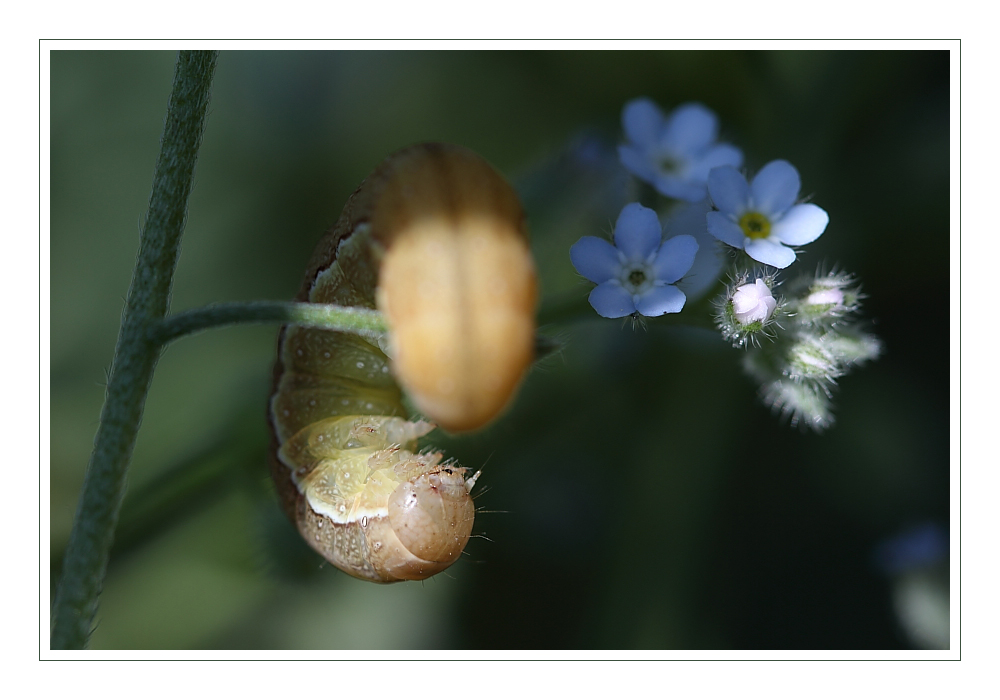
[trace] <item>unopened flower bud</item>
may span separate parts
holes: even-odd
[[[771,405],[773,410],[788,418],[793,427],[799,426],[808,427],[819,432],[833,424],[830,396],[814,383],[802,383],[785,380],[778,380],[761,388],[764,402]]]
[[[787,364],[784,370],[785,375],[796,381],[810,380],[830,382],[843,374],[843,370],[824,342],[822,337],[804,335],[788,349]]]
[[[824,346],[842,365],[858,365],[878,357],[882,350],[882,345],[878,338],[871,334],[862,332],[856,328],[849,328],[836,332],[832,331],[824,334],[822,338]]]
[[[816,306],[824,305],[831,306],[842,306],[844,303],[844,293],[841,289],[835,288],[829,288],[812,292],[805,300],[805,305]]]
[[[843,272],[819,273],[802,277],[790,284],[788,289],[792,296],[789,309],[800,326],[829,327],[843,323],[859,308],[860,292],[856,285],[854,276]]]
[[[757,322],[764,323],[770,318],[776,307],[777,303],[763,279],[758,278],[753,284],[745,284],[737,288],[732,296],[733,313],[737,321],[741,324],[746,325]]]
[[[773,340],[775,336],[774,328],[778,327],[778,319],[783,313],[782,308],[783,302],[772,294],[772,290],[776,283],[773,277],[752,277],[748,270],[732,275],[733,283],[715,300],[716,312],[715,317],[716,323],[724,338],[738,348],[760,345],[760,341],[765,337]]]

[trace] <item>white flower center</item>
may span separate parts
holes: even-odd
[[[677,176],[681,175],[684,167],[684,162],[673,154],[668,152],[662,152],[657,155],[656,160],[657,168],[661,174]]]
[[[690,167],[690,160],[687,156],[661,146],[651,150],[648,156],[651,160],[653,167],[659,174],[679,178],[684,178]]]
[[[655,275],[650,265],[644,262],[633,262],[623,266],[619,279],[624,289],[633,295],[641,294],[653,286],[655,279]]]

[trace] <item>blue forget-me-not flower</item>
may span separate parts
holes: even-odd
[[[599,315],[609,318],[618,318],[637,313],[649,317],[681,312],[686,300],[685,294],[674,285],[692,266],[699,245],[691,235],[679,235],[661,243],[661,227],[655,211],[631,202],[622,209],[613,232],[614,245],[603,239],[591,236],[583,237],[571,247],[570,254],[573,265],[580,274],[598,285],[590,292],[589,301]]]
[[[624,167],[637,177],[651,184],[663,195],[696,203],[705,198],[707,177],[712,168],[725,165],[740,167],[743,157],[741,150],[727,143],[716,143],[718,132],[718,119],[712,111],[698,103],[686,103],[665,116],[656,104],[648,98],[639,98],[626,103],[622,115],[622,125],[629,142],[618,147],[619,156]]]
[[[778,268],[785,268],[796,260],[796,252],[789,247],[811,243],[824,232],[829,220],[827,212],[813,204],[795,204],[801,185],[799,174],[791,164],[783,160],[774,160],[763,167],[749,184],[744,176],[731,166],[716,167],[708,174],[708,189],[714,204],[718,210],[707,214],[708,231],[724,243],[745,251],[753,260]]]

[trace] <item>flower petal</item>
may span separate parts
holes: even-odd
[[[718,120],[715,114],[705,106],[695,103],[686,103],[675,109],[667,118],[661,141],[661,145],[673,152],[680,154],[694,154],[709,146],[716,138],[718,131]]]
[[[653,182],[658,174],[646,152],[635,146],[627,144],[618,146],[618,153],[620,161],[625,168],[627,170],[635,176],[647,182]]]
[[[692,235],[678,235],[664,242],[661,246],[652,265],[656,275],[656,280],[672,284],[685,275],[692,267],[699,245]]]
[[[659,248],[662,235],[662,229],[655,211],[645,207],[638,203],[630,203],[623,208],[615,225],[614,234],[614,244],[630,261],[644,261]]]
[[[679,235],[688,234],[694,237],[699,246],[692,268],[676,284],[686,295],[689,301],[694,302],[704,296],[714,284],[722,270],[724,261],[720,243],[715,237],[708,233],[706,215],[711,209],[711,203],[706,199],[697,203],[684,205],[673,212],[664,224],[665,235],[669,238]]]
[[[716,207],[724,213],[738,215],[743,213],[747,208],[750,190],[745,178],[733,166],[722,166],[713,169],[709,172],[707,182],[708,190]]]
[[[706,217],[707,227],[708,231],[716,238],[724,243],[743,250],[746,237],[741,227],[733,221],[724,213],[712,211],[707,213]]]
[[[713,168],[727,165],[736,168],[741,167],[743,160],[743,155],[740,149],[729,144],[724,143],[713,146],[691,164],[691,168],[688,172],[688,177],[692,180],[703,182],[707,182],[708,174]]]
[[[578,272],[590,281],[598,284],[618,276],[621,265],[617,249],[606,240],[591,236],[585,236],[572,245],[570,251],[571,262]]]
[[[817,239],[825,230],[829,221],[829,216],[826,211],[814,204],[800,204],[792,207],[777,221],[772,224],[771,234],[785,244],[792,245],[804,245]]]
[[[618,318],[632,314],[636,310],[632,300],[632,296],[625,290],[617,280],[611,280],[600,284],[592,290],[589,296],[589,301],[598,314],[607,318]]]
[[[784,160],[775,160],[764,166],[753,179],[750,188],[753,202],[752,207],[757,211],[772,219],[792,206],[798,196],[801,185],[800,177],[796,169],[788,162]]]
[[[795,252],[772,238],[767,239],[748,239],[745,246],[746,253],[756,261],[778,268],[785,268],[797,259]]]
[[[638,296],[635,306],[639,313],[645,316],[653,317],[669,313],[677,313],[681,311],[687,298],[684,293],[673,285],[653,286],[646,292]]]
[[[659,141],[664,125],[664,117],[658,106],[648,98],[638,98],[627,102],[623,109],[622,116],[623,130],[630,141],[638,146],[649,147],[655,146]]]
[[[706,198],[706,185],[702,182],[696,182],[674,176],[659,175],[653,181],[654,187],[662,194],[666,196],[690,202],[697,202]]]

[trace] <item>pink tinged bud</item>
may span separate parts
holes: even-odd
[[[756,322],[764,322],[768,320],[776,307],[777,303],[768,287],[762,279],[758,279],[752,284],[746,284],[737,288],[732,298],[733,312],[736,319],[740,324],[745,325]]]
[[[834,288],[821,290],[811,293],[804,302],[808,305],[827,305],[836,306],[844,304],[844,294],[842,290]]]

